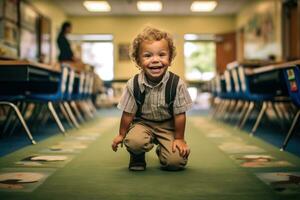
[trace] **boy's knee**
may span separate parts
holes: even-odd
[[[170,153],[169,156],[160,159],[161,167],[162,169],[170,171],[178,171],[184,169],[187,163],[187,159],[182,157],[176,152],[177,153]]]
[[[124,143],[127,148],[127,150],[131,152],[137,154],[141,154],[139,153],[150,151],[153,147],[151,136],[147,131],[144,126],[139,124],[135,124],[129,131],[126,136],[124,140]]]
[[[140,153],[149,151],[153,148],[153,144],[151,142],[151,138],[146,136],[142,139],[132,137],[128,137],[126,136],[124,140],[124,143],[127,148],[127,150],[131,152],[136,154],[140,154]]]

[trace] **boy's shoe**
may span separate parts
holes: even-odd
[[[144,153],[137,155],[136,155],[132,153],[130,153],[130,157],[129,170],[134,171],[144,171],[146,169],[145,154],[146,153]]]

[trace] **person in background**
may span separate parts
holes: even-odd
[[[67,38],[67,34],[71,33],[72,29],[72,26],[70,22],[64,22],[61,27],[61,29],[57,39],[57,42],[60,53],[59,54],[58,59],[60,62],[67,61],[75,61],[74,55],[69,42]]]
[[[174,43],[170,35],[166,32],[150,27],[148,27],[134,39],[132,43],[132,47],[131,58],[142,72],[136,75],[128,81],[125,89],[117,108],[123,110],[120,124],[119,133],[113,140],[112,145],[112,150],[117,151],[118,145],[124,143],[130,156],[129,170],[136,171],[142,171],[146,169],[145,154],[153,148],[155,143],[158,145],[156,152],[163,170],[175,171],[183,169],[187,163],[190,150],[186,142],[184,136],[186,119],[186,111],[192,107],[192,101],[184,82],[176,75],[168,71],[168,69],[172,62],[175,56],[175,48]],[[173,96],[173,100],[169,104],[167,100],[169,96]],[[144,96],[143,100],[137,100],[140,96]],[[140,93],[137,93],[137,88],[139,88]],[[175,94],[169,92],[175,90]]]
[[[59,50],[58,61],[61,63],[68,63],[70,66],[79,71],[85,71],[85,64],[79,59],[75,57],[70,44],[69,40],[67,39],[67,35],[71,33],[72,29],[72,25],[71,23],[67,21],[62,24],[61,29],[58,35],[57,39],[57,43]]]

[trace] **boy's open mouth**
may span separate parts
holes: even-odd
[[[152,70],[155,69],[160,69],[164,67],[165,66],[152,66],[148,68]]]
[[[160,73],[163,68],[163,66],[151,66],[153,67],[149,67],[150,71],[153,73]]]
[[[162,66],[152,66],[148,68],[152,69],[150,70],[155,69],[160,69],[164,67]]]

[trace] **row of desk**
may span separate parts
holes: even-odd
[[[33,145],[35,142],[23,117],[29,104],[34,104],[34,109],[33,113],[37,115],[32,117],[34,122],[35,121],[40,118],[46,122],[51,114],[63,134],[65,130],[59,118],[62,116],[66,119],[71,127],[79,127],[79,119],[81,123],[84,121],[83,116],[87,118],[91,118],[95,109],[91,101],[91,96],[93,84],[93,74],[90,72],[79,72],[75,70],[68,64],[61,64],[61,66],[54,66],[26,61],[0,60],[0,105],[10,106],[15,112]],[[4,124],[4,134],[11,121],[11,112],[9,111]],[[62,111],[57,114],[57,110]],[[51,112],[44,112],[47,110]]]
[[[33,92],[42,93],[46,91],[53,92],[59,80],[60,74],[61,72],[59,68],[55,68],[49,65],[39,63],[35,63],[27,61],[20,61],[0,60],[0,94],[3,95],[21,94]]]
[[[281,119],[287,119],[291,124],[287,134],[287,136],[282,146],[282,150],[286,147],[287,143],[291,136],[300,115],[300,109],[296,99],[300,98],[300,94],[299,90],[300,86],[299,78],[300,78],[299,72],[300,60],[296,60],[290,62],[271,64],[262,65],[258,63],[241,63],[235,62],[228,64],[223,79],[216,77],[213,85],[217,85],[215,95],[222,100],[218,108],[215,109],[215,114],[226,119],[231,118],[227,116],[231,116],[238,115],[238,125],[241,129],[249,117],[251,112],[256,108],[258,108],[258,113],[255,120],[255,123],[250,132],[252,136],[257,129],[264,115],[267,115],[267,109],[271,108],[277,117],[281,117]]]

